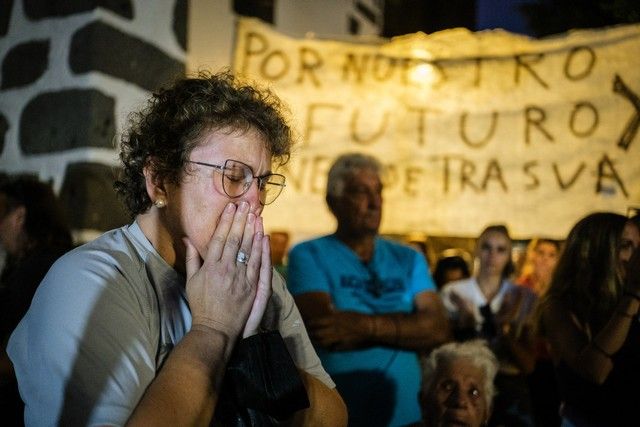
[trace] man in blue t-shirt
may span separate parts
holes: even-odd
[[[421,416],[418,400],[421,376],[417,352],[428,350],[448,340],[450,333],[446,312],[437,294],[424,257],[413,249],[379,237],[378,232],[381,219],[382,199],[381,166],[375,158],[361,154],[347,154],[338,158],[329,171],[326,200],[338,223],[336,233],[299,244],[289,254],[288,280],[290,288],[325,368],[331,375],[348,407],[350,426],[399,426],[419,421]]]

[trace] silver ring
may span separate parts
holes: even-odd
[[[249,257],[246,253],[241,250],[240,250],[237,255],[236,259],[238,263],[245,264],[248,262],[249,258]]]

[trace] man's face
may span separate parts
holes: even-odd
[[[342,195],[334,200],[332,209],[336,217],[340,227],[354,235],[377,234],[380,225],[382,210],[382,184],[379,176],[374,170],[368,169],[358,169],[346,179]]]

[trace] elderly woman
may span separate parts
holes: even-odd
[[[121,141],[124,176],[117,186],[135,220],[132,224],[112,231],[62,257],[51,269],[40,287],[29,310],[12,336],[8,347],[26,406],[25,422],[30,425],[195,425],[208,425],[223,396],[222,380],[232,354],[242,338],[252,337],[261,329],[277,329],[285,340],[309,395],[310,409],[296,413],[302,423],[314,421],[323,425],[345,425],[345,411],[341,400],[313,350],[299,314],[279,274],[273,280],[268,237],[264,235],[261,211],[278,197],[285,184],[285,178],[271,170],[289,159],[291,132],[282,115],[278,99],[225,73],[181,79],[153,95],[145,110],[133,116],[132,125]]]
[[[479,427],[487,424],[492,408],[492,401],[495,393],[493,381],[498,369],[498,363],[492,351],[488,348],[483,340],[474,340],[461,343],[450,343],[443,345],[432,352],[423,364],[423,379],[420,397],[421,407],[423,411],[424,427],[455,426],[462,425],[472,427]]]

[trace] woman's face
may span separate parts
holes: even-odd
[[[534,257],[533,261],[535,272],[540,276],[545,277],[550,275],[557,264],[558,254],[558,248],[552,243],[543,241],[537,244],[534,250]]]
[[[640,231],[636,225],[632,221],[627,221],[624,228],[621,236],[620,247],[618,254],[618,258],[620,262],[624,264],[629,261],[633,253],[638,247],[640,244]]]
[[[434,426],[459,426],[478,427],[484,424],[489,416],[489,409],[483,387],[484,381],[484,372],[465,358],[460,358],[447,365],[438,373],[431,390],[424,396],[423,405],[425,417],[432,421],[427,425]]]
[[[256,179],[245,194],[236,198],[231,198],[224,192],[222,184],[222,174],[215,169],[204,165],[186,163],[183,178],[179,185],[166,184],[166,207],[158,210],[161,220],[168,231],[170,242],[163,242],[172,246],[177,252],[176,268],[181,269],[184,258],[184,248],[182,237],[188,237],[204,259],[212,236],[222,212],[230,201],[239,206],[243,202],[248,203],[250,212],[260,217],[263,207],[260,202]],[[261,136],[254,129],[244,133],[238,132],[228,133],[226,129],[208,132],[199,144],[191,153],[188,160],[222,166],[228,158],[247,164],[252,169],[254,176],[260,176],[271,172],[271,156],[264,144]]]
[[[509,238],[502,233],[495,231],[490,231],[483,234],[480,239],[478,249],[478,254],[480,262],[480,269],[482,273],[489,274],[502,274],[507,264],[510,260],[511,254],[511,243]]]

